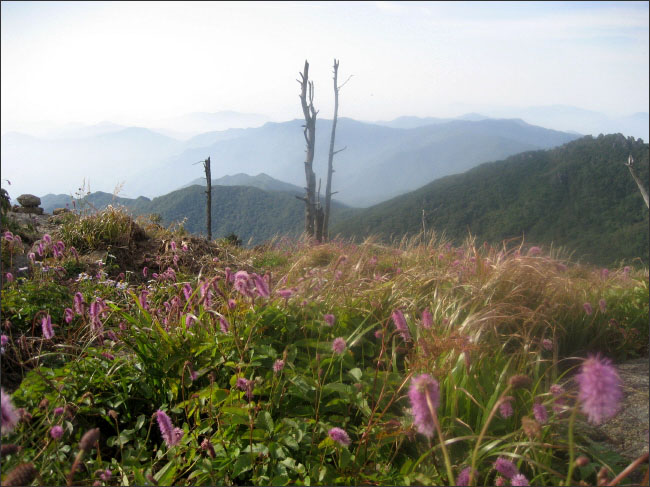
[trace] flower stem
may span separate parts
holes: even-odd
[[[569,467],[566,479],[564,485],[567,486],[571,485],[571,480],[575,466],[575,460],[574,429],[575,419],[577,411],[577,405],[575,405],[572,412],[569,423],[569,428],[568,432],[569,436]]]
[[[425,394],[427,404],[433,419],[435,427],[437,431],[444,459],[445,465],[447,472],[449,485],[455,485],[455,481],[448,452],[446,448],[442,434],[441,428],[438,420],[436,411],[431,401],[429,394]]]
[[[473,486],[477,479],[473,477],[476,469],[476,461],[479,448],[483,438],[484,437],[489,425],[493,418],[503,398],[510,391],[511,386],[509,383],[495,403],[486,421],[483,426],[476,443],[472,456],[470,475],[470,480],[469,484]]]

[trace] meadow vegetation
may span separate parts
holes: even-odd
[[[133,221],[123,209],[111,207],[91,215],[72,215],[57,234],[41,236],[29,254],[29,267],[18,276],[2,272],[2,483],[58,485],[498,485],[593,485],[620,474],[629,462],[585,440],[574,426],[578,419],[600,423],[616,412],[621,388],[610,362],[648,355],[648,269],[635,267],[606,269],[574,264],[555,252],[514,241],[495,246],[468,239],[459,247],[433,234],[421,234],[387,247],[369,239],[357,245],[343,240],[317,245],[307,240],[277,239],[251,250],[224,239],[213,242],[188,237],[182,227],[166,229],[151,221]],[[14,233],[2,234],[3,262],[18,251]],[[148,261],[135,253],[149,251]],[[605,399],[594,405],[594,393]]]

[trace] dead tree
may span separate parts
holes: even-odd
[[[326,186],[325,205],[323,220],[323,228],[322,232],[325,240],[329,240],[328,226],[330,214],[331,202],[331,196],[337,192],[332,193],[331,187],[333,171],[333,159],[334,155],[346,149],[346,147],[340,150],[334,151],[335,136],[338,117],[338,107],[339,91],[349,80],[352,76],[349,77],[342,85],[338,86],[338,72],[339,62],[334,58],[333,72],[334,74],[333,79],[335,103],[334,108],[334,112],[329,150],[328,163],[328,173]]]
[[[630,153],[628,161],[625,165],[629,168],[630,172],[640,191],[645,203],[648,208],[650,208],[648,192],[642,182],[637,173],[636,168],[634,165],[634,159]]]
[[[204,162],[204,167],[205,169],[207,186],[206,193],[207,197],[206,216],[207,236],[208,240],[212,240],[211,221],[211,167],[210,156]]]
[[[206,224],[207,236],[208,240],[212,240],[211,221],[211,169],[210,157],[203,161],[198,161],[192,165],[203,163],[205,171],[206,177],[207,186],[206,193],[207,198],[206,209]]]
[[[301,86],[300,100],[305,120],[304,131],[304,135],[306,142],[306,157],[304,162],[306,181],[306,193],[305,197],[297,197],[305,202],[306,206],[305,217],[305,231],[309,237],[314,237],[316,224],[315,174],[313,170],[313,162],[315,150],[315,124],[318,111],[314,110],[313,101],[314,91],[313,82],[310,82],[308,76],[309,64],[306,59],[304,67],[304,72],[300,74],[301,80],[297,80]]]

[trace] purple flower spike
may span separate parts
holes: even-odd
[[[469,486],[470,484],[470,475],[472,471],[471,467],[467,467],[461,471],[456,479],[456,485],[459,486]],[[478,475],[478,471],[474,470],[474,478],[476,479]]]
[[[440,400],[439,383],[428,374],[422,374],[413,378],[408,393],[414,418],[414,422],[419,432],[427,437],[432,438],[434,431],[434,419],[428,404],[429,400],[434,409],[437,409]]]
[[[252,276],[254,281],[256,290],[261,297],[268,298],[270,297],[270,293],[268,285],[264,278],[255,273],[254,272]]]
[[[593,309],[591,304],[589,302],[585,302],[583,306],[584,310],[587,315],[591,315],[593,313]]]
[[[433,319],[431,313],[427,310],[429,309],[424,309],[422,313],[422,324],[423,328],[427,329],[431,329],[433,323]]]
[[[50,435],[53,439],[57,440],[61,438],[63,434],[63,428],[59,425],[55,425],[57,426],[53,426],[50,430]]]
[[[278,373],[283,370],[283,369],[285,365],[285,361],[281,359],[279,359],[275,361],[273,365],[273,371],[276,373]]]
[[[164,411],[158,410],[156,414],[156,418],[160,429],[161,435],[166,443],[169,447],[173,446],[179,443],[183,432],[178,428],[174,428],[170,419]]]
[[[404,316],[401,310],[398,309],[393,312],[391,316],[395,326],[403,338],[407,342],[411,340],[410,333]]]
[[[1,428],[1,433],[4,434],[13,430],[19,421],[19,417],[12,403],[9,395],[2,389],[0,389],[1,422],[0,424]]]
[[[345,341],[342,337],[335,338],[332,344],[332,350],[337,354],[342,354],[345,350],[346,346],[346,342]]]
[[[49,314],[45,317],[43,317],[42,322],[42,329],[43,335],[47,340],[51,339],[54,337],[54,333],[50,315]]]
[[[343,446],[349,446],[351,442],[350,438],[346,431],[341,428],[335,427],[328,430],[328,436],[334,441],[338,443]]]
[[[189,283],[185,283],[183,287],[183,291],[186,301],[189,301],[193,291],[191,286]]]
[[[506,401],[502,402],[499,408],[501,415],[504,419],[508,418],[513,415],[514,411],[510,401],[506,400]]]
[[[515,474],[511,479],[511,486],[516,487],[530,486],[527,478],[522,474]]]
[[[541,424],[543,424],[547,422],[548,418],[548,414],[546,409],[545,406],[539,403],[536,403],[533,407],[533,412],[536,420]]]
[[[519,473],[517,468],[514,463],[507,459],[500,456],[493,464],[495,469],[501,474],[505,477],[511,479]]]
[[[588,420],[597,425],[610,418],[616,414],[622,397],[621,380],[610,360],[596,356],[591,356],[583,362],[581,370],[576,379],[580,387],[579,399],[582,405],[582,411],[588,416]]]
[[[73,310],[69,308],[65,308],[64,313],[64,318],[65,322],[69,324],[73,319],[74,315],[74,314]]]
[[[219,319],[220,323],[220,328],[223,333],[228,333],[229,331],[230,326],[228,321],[224,317],[220,317]]]

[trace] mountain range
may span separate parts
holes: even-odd
[[[269,122],[260,127],[208,131],[182,141],[146,128],[123,127],[108,123],[76,130],[83,136],[46,139],[18,133],[7,133],[2,136],[1,152],[3,175],[13,183],[8,189],[13,198],[20,194],[71,193],[81,186],[85,190],[111,192],[122,184],[121,194],[131,197],[144,196],[149,198],[166,194],[202,176],[202,166],[195,163],[211,156],[214,178],[237,173],[257,174],[263,172],[276,179],[303,187],[304,142],[302,119],[279,123]],[[341,118],[338,123],[336,149],[346,149],[335,156],[333,187],[339,201],[352,206],[367,206],[414,189],[439,177],[463,171],[478,164],[527,150],[552,147],[574,139],[577,135],[535,127],[518,120],[493,120],[474,115],[465,120],[396,120],[393,127]],[[329,120],[322,119],[317,121],[315,170],[318,177],[325,178],[331,124]]]

